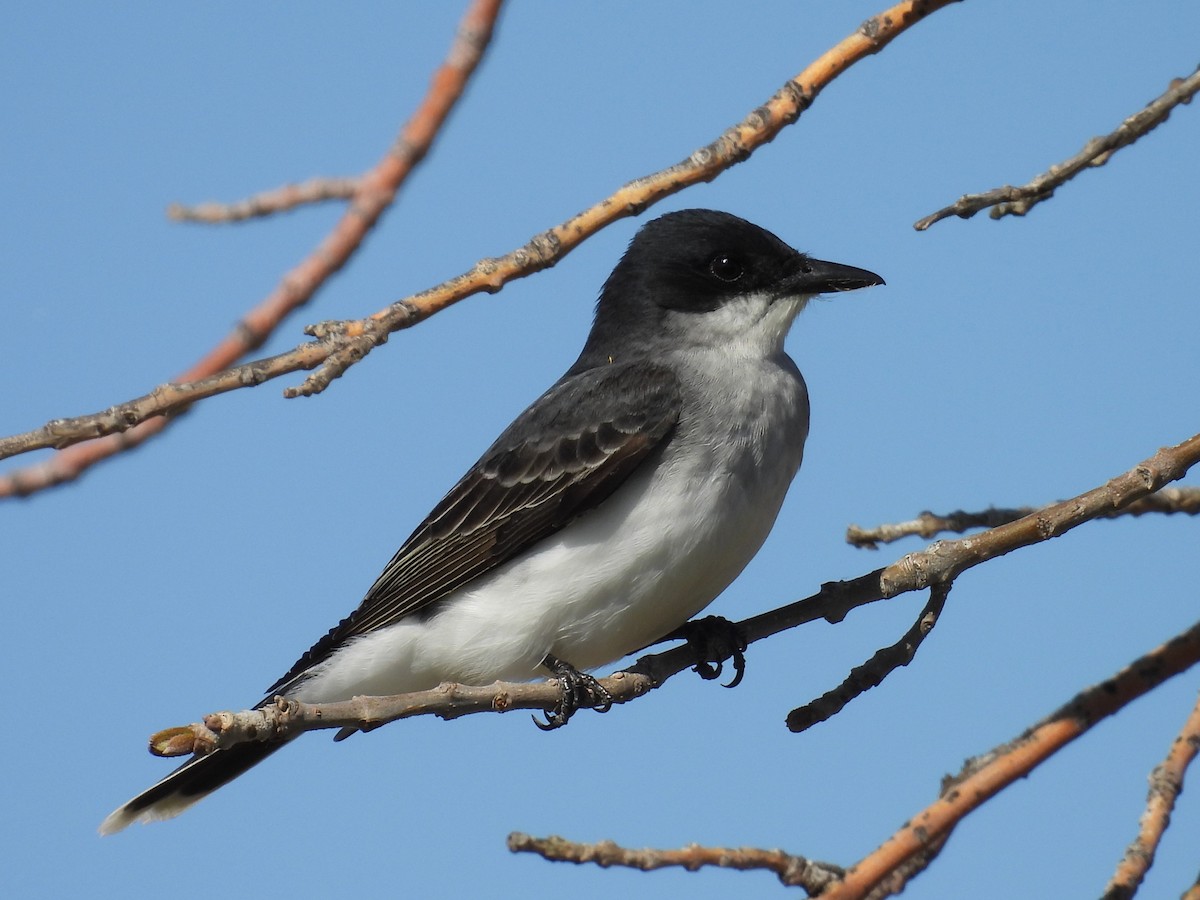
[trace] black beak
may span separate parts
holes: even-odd
[[[802,256],[794,273],[786,278],[781,286],[782,292],[790,295],[848,291],[878,285],[884,285],[885,281],[879,275],[864,269]]]

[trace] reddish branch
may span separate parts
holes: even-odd
[[[187,373],[182,383],[167,384],[144,396],[93,415],[53,421],[33,431],[0,440],[0,458],[47,447],[59,447],[145,425],[140,424],[182,410],[199,399],[253,385],[293,372],[321,367],[300,386],[286,389],[285,396],[316,394],[395,331],[410,327],[452,304],[479,292],[494,293],[507,283],[553,265],[593,233],[621,218],[635,215],[664,198],[698,182],[709,181],[768,142],[812,104],[818,93],[851,65],[885,48],[894,38],[929,15],[957,0],[904,0],[864,23],[858,30],[825,53],[740,122],[678,164],[628,184],[594,206],[531,239],[526,245],[498,258],[481,260],[469,271],[438,286],[397,302],[365,319],[322,323],[305,330],[318,340],[281,355],[212,374],[213,369]],[[17,486],[0,482],[0,496],[37,489],[46,485],[26,475]],[[364,189],[375,181],[374,173],[364,178]],[[321,250],[313,257],[316,264],[324,258]],[[437,78],[451,76],[444,69]]]
[[[407,328],[454,303],[481,291],[494,292],[513,279],[523,277],[555,264],[588,237],[618,219],[637,214],[662,199],[695,184],[710,181],[729,168],[746,159],[799,118],[825,86],[858,61],[883,49],[898,35],[929,14],[957,0],[905,0],[868,21],[811,64],[742,120],[677,164],[627,184],[605,200],[531,239],[526,245],[499,258],[482,260],[467,272],[436,287],[400,301],[362,320],[321,323],[305,331],[334,345],[327,360],[299,386],[285,389],[285,397],[317,394],[396,331]]]
[[[938,221],[954,215],[966,219],[991,206],[990,218],[997,219],[1010,215],[1023,216],[1036,204],[1049,199],[1057,188],[1088,168],[1103,166],[1115,152],[1133,143],[1167,120],[1172,109],[1180,104],[1187,104],[1200,88],[1200,67],[1186,78],[1172,80],[1168,90],[1137,113],[1129,117],[1113,133],[1090,140],[1078,154],[1056,165],[1024,186],[1018,187],[1008,185],[982,193],[965,195],[953,204],[917,221],[913,227],[922,232]]]
[[[518,832],[509,834],[507,844],[510,851],[534,853],[548,860],[578,863],[594,863],[603,867],[619,866],[648,871],[669,867],[681,867],[693,872],[704,867],[720,867],[741,870],[767,870],[775,873],[784,885],[803,887],[810,896],[818,894],[841,877],[843,871],[839,867],[774,850],[751,848],[725,848],[705,847],[693,844],[677,850],[647,849],[635,850],[622,847],[609,840],[592,844],[578,843],[556,836],[537,838]]]
[[[237,360],[261,346],[284,317],[310,300],[324,282],[347,262],[393,200],[399,187],[428,151],[448,115],[465,88],[491,38],[502,0],[474,0],[461,22],[446,60],[434,74],[428,94],[382,160],[360,178],[344,215],[311,255],[283,277],[272,293],[240,321],[231,334],[181,376],[179,383],[163,385],[145,396],[94,415],[51,422],[34,432],[0,440],[0,458],[35,449],[54,447],[61,450],[45,462],[0,477],[0,498],[25,495],[75,478],[96,462],[140,444],[158,432],[196,400],[222,391],[213,389],[214,381],[222,390],[253,385],[277,374],[260,375],[269,359],[229,370]],[[289,370],[311,368],[320,362],[309,345],[292,352]]]
[[[1164,761],[1152,771],[1146,808],[1141,818],[1139,833],[1127,849],[1104,893],[1102,900],[1125,900],[1133,897],[1153,862],[1159,844],[1169,824],[1176,799],[1182,791],[1185,772],[1200,749],[1200,699],[1198,699],[1183,727],[1175,739]]]
[[[360,186],[361,177],[342,178],[316,178],[297,184],[290,184],[229,204],[210,202],[189,206],[176,203],[169,206],[167,210],[168,217],[176,221],[211,223],[227,223],[243,221],[251,218],[264,217],[305,205],[334,200],[353,200]]]
[[[853,524],[847,528],[846,541],[857,547],[875,550],[881,544],[889,543],[914,535],[928,539],[945,532],[963,533],[972,528],[981,527],[988,528],[1011,522],[1035,512],[1037,507],[991,508],[978,512],[955,511],[941,516],[928,511],[920,513],[915,519],[903,522],[884,524],[868,530]],[[1098,518],[1117,518],[1125,516],[1141,516],[1149,513],[1199,515],[1200,511],[1200,487],[1176,487],[1165,489],[1119,509],[1105,511]]]
[[[864,897],[910,859],[923,853],[935,842],[943,842],[948,833],[968,814],[1013,782],[1027,776],[1033,769],[1102,720],[1174,676],[1200,661],[1200,623],[1139,659],[1109,679],[1078,694],[1074,699],[1014,740],[968,762],[960,774],[943,786],[941,798],[911,819],[882,846],[847,871],[844,880],[821,895],[824,900],[851,900]],[[904,885],[888,883],[889,892],[897,892]]]

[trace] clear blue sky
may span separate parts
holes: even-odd
[[[1096,523],[964,575],[919,659],[829,723],[791,736],[782,718],[905,630],[924,600],[912,595],[756,645],[737,691],[680,676],[652,697],[545,735],[524,714],[406,722],[340,744],[312,735],[174,822],[98,839],[102,816],[170,769],[143,750],[149,732],[250,702],[358,600],[397,545],[502,427],[576,356],[598,288],[638,223],[625,219],[540,276],[470,300],[388,343],[317,399],[283,401],[281,381],[205,402],[158,440],[62,489],[0,507],[4,714],[0,816],[6,892],[13,897],[409,896],[776,897],[782,892],[770,874],[599,871],[507,854],[509,830],[670,847],[689,842],[766,846],[851,864],[935,796],[941,778],[1196,619],[1197,523],[1180,517]],[[648,212],[703,205],[739,213],[813,254],[879,271],[889,286],[810,306],[788,342],[809,383],[815,411],[805,464],[767,547],[712,609],[737,619],[813,592],[822,581],[855,576],[921,545],[916,541],[871,555],[843,544],[844,526],[905,519],[921,511],[1045,502],[1086,490],[1197,430],[1197,108],[1181,108],[1162,130],[1071,184],[1025,219],[947,221],[920,235],[910,223],[964,193],[1027,180],[1132,113],[1195,65],[1200,4],[969,1],[937,14],[833,84],[800,122],[743,165]],[[379,157],[420,98],[460,15],[462,3],[378,5],[14,4],[0,36],[5,347],[0,432],[12,433],[137,396],[189,366],[327,232],[340,210],[330,205],[236,228],[169,224],[167,202],[238,198],[290,180],[361,171]],[[279,331],[263,353],[294,347],[306,322],[362,315],[514,247],[634,178],[677,161],[734,122],[885,2],[519,4],[507,10],[488,58],[431,156],[352,264]],[[1137,825],[1150,769],[1161,759],[1200,687],[1192,672],[1122,713],[964,823],[933,870],[909,888],[911,897],[1097,896]],[[1145,896],[1176,896],[1196,876],[1200,810],[1195,786],[1184,795]]]

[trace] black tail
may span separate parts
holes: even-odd
[[[273,742],[249,742],[235,745],[227,749],[219,749],[208,755],[195,757],[109,815],[100,826],[100,833],[104,835],[116,833],[136,821],[147,822],[162,820],[176,816],[204,797],[242,774],[286,744],[286,741]]]

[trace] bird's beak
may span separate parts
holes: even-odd
[[[878,285],[884,285],[886,281],[877,274],[861,268],[805,257],[803,264],[794,274],[787,277],[782,285],[783,293],[791,295],[803,294],[808,295],[830,292],[848,291]]]

